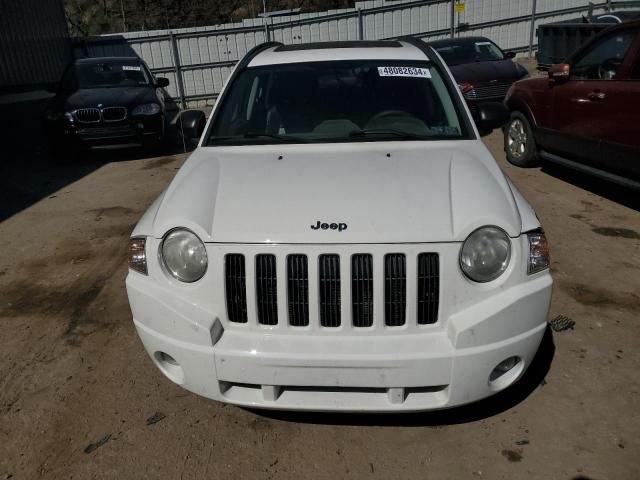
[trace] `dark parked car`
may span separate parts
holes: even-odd
[[[512,113],[505,131],[504,145],[508,160],[513,164],[524,167],[536,166],[543,159],[581,170],[624,185],[640,189],[640,22],[636,21],[615,26],[598,35],[568,58],[567,63],[554,65],[550,68],[548,76],[526,80],[515,84],[509,92],[505,101]]]
[[[65,71],[47,112],[47,130],[56,156],[71,157],[81,148],[142,146],[155,148],[163,144],[165,132],[165,108],[163,90],[170,82],[165,78],[155,78],[143,61],[136,57],[103,57],[80,59],[71,64]]]
[[[464,37],[466,38],[450,39],[429,42],[443,58],[449,67],[472,112],[476,113],[478,103],[489,101],[494,102],[502,102],[509,88],[514,82],[527,76],[529,72],[523,67],[511,60],[515,56],[513,52],[504,53],[495,43],[485,37]]]

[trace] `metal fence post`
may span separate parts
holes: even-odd
[[[176,38],[174,33],[170,31],[169,35],[172,48],[174,69],[175,73],[178,92],[180,99],[181,104],[183,109],[187,108],[184,89],[181,66],[180,62],[179,55]]]
[[[361,8],[357,8],[358,20],[358,39],[360,40],[364,40],[364,31],[363,16]]]
[[[265,18],[264,28],[265,32],[265,40],[266,42],[270,42],[271,41],[271,37],[269,25],[267,22],[267,18]]]
[[[455,33],[455,0],[451,0],[450,11],[450,37],[454,39]]]
[[[530,28],[529,51],[529,58],[531,58],[533,54],[533,45],[535,29],[536,11],[536,0],[532,0],[532,8]]]

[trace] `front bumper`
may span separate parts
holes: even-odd
[[[127,147],[132,146],[142,146],[159,141],[163,138],[165,130],[164,115],[159,114],[151,116],[129,117],[123,121],[107,123],[103,122],[92,124],[82,124],[78,123],[72,124],[60,124],[52,128],[55,140],[64,145],[70,145],[83,148],[95,148],[115,146]]]
[[[508,387],[522,375],[533,359],[543,337],[551,295],[552,279],[547,271],[518,282],[505,281],[498,290],[458,309],[443,307],[443,315],[436,324],[414,331],[374,330],[362,335],[335,335],[321,330],[295,334],[285,329],[254,329],[230,325],[204,302],[194,302],[184,298],[176,286],[169,288],[135,272],[130,272],[126,283],[136,329],[148,353],[163,373],[174,382],[195,393],[215,400],[249,407],[294,410],[379,412],[394,411],[418,411],[447,408],[480,400]],[[520,357],[518,365],[493,383],[488,379],[497,364],[512,356]],[[440,253],[444,261],[459,248],[455,245]],[[166,353],[177,363],[166,362]]]

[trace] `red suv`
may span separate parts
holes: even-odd
[[[512,164],[523,167],[537,166],[542,159],[574,168],[629,187],[640,188],[640,20],[608,28],[570,56],[564,64],[552,65],[548,78],[541,77],[523,80],[513,84],[504,101],[511,111],[510,120],[504,130],[504,145],[507,158]]]

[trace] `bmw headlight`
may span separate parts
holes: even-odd
[[[486,226],[478,229],[471,233],[464,242],[460,252],[460,268],[467,277],[476,282],[489,282],[499,277],[506,269],[509,263],[511,252],[511,240],[505,231],[495,226]]]
[[[156,103],[149,103],[147,104],[139,105],[133,108],[130,113],[132,116],[145,115],[154,115],[160,112],[160,105]]]
[[[72,113],[68,112],[55,112],[51,111],[46,114],[46,116],[48,121],[59,121],[64,119],[65,120],[70,123],[73,123],[74,119]]]
[[[207,269],[208,262],[206,250],[204,243],[192,231],[182,228],[178,228],[169,232],[162,241],[160,255],[165,268],[169,274],[178,280],[188,283],[194,282],[202,278]]]

